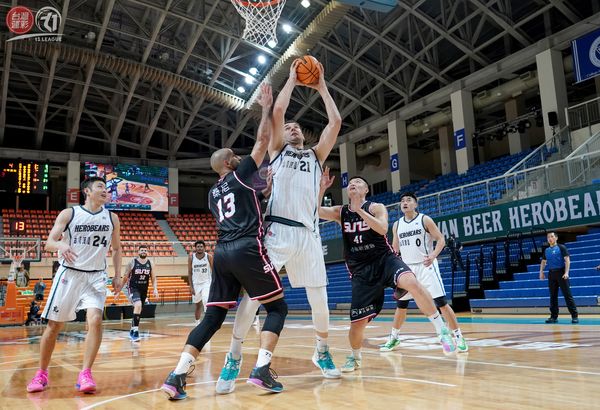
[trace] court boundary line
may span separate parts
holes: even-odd
[[[401,380],[416,383],[430,384],[442,387],[451,387],[449,388],[457,387],[457,385],[453,384],[417,379],[407,378],[392,376],[348,376],[340,378],[339,380],[346,378],[354,380],[367,378],[368,379],[384,379]],[[162,389],[157,388],[115,397],[83,407],[81,410],[89,410],[115,401],[148,393],[157,392]],[[303,378],[319,378],[324,379],[323,374],[313,375],[307,374],[309,375],[302,375],[278,376],[282,379]],[[187,386],[195,386],[216,383],[215,379],[210,381],[205,381],[192,383],[188,383]],[[245,381],[249,378],[239,378],[235,381]],[[215,394],[215,398],[220,395]]]

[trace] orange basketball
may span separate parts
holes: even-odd
[[[297,77],[298,81],[304,84],[308,85],[317,84],[319,80],[320,71],[318,61],[315,57],[309,55],[305,55],[299,60],[301,60],[300,64],[296,68]]]

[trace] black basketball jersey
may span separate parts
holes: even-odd
[[[359,214],[350,210],[348,205],[344,205],[341,210],[341,220],[345,260],[349,267],[370,263],[381,258],[386,255],[392,253],[392,249],[385,235],[382,235],[371,229]],[[369,208],[372,202],[366,201],[361,207],[364,211],[369,212]]]
[[[134,258],[134,263],[131,274],[129,280],[129,287],[134,288],[143,289],[147,289],[152,268],[150,260],[148,260],[143,264],[139,262],[137,258]]]
[[[240,161],[237,169],[222,177],[209,191],[209,208],[217,223],[218,237],[218,242],[229,242],[244,237],[262,237],[262,217],[260,205],[256,192],[252,187],[252,178],[257,170],[256,162],[249,156]]]

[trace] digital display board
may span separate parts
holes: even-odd
[[[106,209],[117,210],[168,212],[168,168],[164,167],[133,165],[135,164],[118,164],[114,165],[86,162],[84,166],[85,179],[96,175],[105,178],[107,189],[109,193],[108,201],[105,205]]]
[[[25,219],[19,218],[9,218],[9,221],[10,227],[9,231],[11,235],[22,235],[26,233],[27,229],[27,222]]]
[[[48,194],[49,176],[49,164],[30,161],[10,160],[0,160],[0,192],[7,192],[19,194]]]

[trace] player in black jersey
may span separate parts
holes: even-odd
[[[327,207],[319,206],[319,218],[337,222],[341,225],[344,245],[344,257],[351,277],[352,295],[350,315],[351,323],[349,337],[352,353],[342,368],[342,372],[351,372],[361,367],[361,349],[365,327],[382,309],[384,301],[384,290],[388,287],[395,288],[395,297],[400,298],[409,291],[422,312],[427,315],[435,327],[438,336],[449,338],[450,333],[446,328],[429,293],[417,280],[413,273],[393,251],[386,237],[388,226],[388,212],[383,204],[367,201],[366,196],[369,191],[367,181],[361,177],[350,178],[347,189],[350,205]],[[321,178],[320,191],[320,204],[326,189],[332,186],[334,178],[329,176],[329,169],[326,168]],[[449,349],[454,346],[450,339]]]
[[[147,293],[150,279],[153,284],[153,297],[158,298],[157,282],[152,267],[151,261],[147,259],[148,251],[146,245],[140,245],[138,251],[138,257],[132,259],[126,268],[126,276],[125,280],[129,301],[134,305],[132,324],[129,334],[131,341],[136,342],[140,340],[139,331],[139,325],[141,313],[145,302],[147,298]]]
[[[223,323],[229,308],[235,305],[242,286],[253,300],[259,300],[268,313],[261,334],[261,344],[257,362],[248,379],[248,383],[272,392],[282,392],[283,386],[275,380],[276,375],[270,368],[270,362],[287,314],[287,305],[284,300],[282,285],[262,243],[262,219],[258,194],[251,186],[253,177],[265,156],[271,132],[270,110],[272,103],[271,85],[263,84],[258,102],[262,107],[262,116],[256,141],[250,156],[242,159],[227,148],[216,151],[211,157],[211,167],[221,177],[209,192],[209,207],[217,223],[218,237],[213,259],[214,272],[206,311],[202,321],[189,335],[177,366],[170,374],[161,388],[172,399],[184,399],[187,395],[184,389],[186,374],[201,350]],[[235,370],[239,373],[239,360]]]

